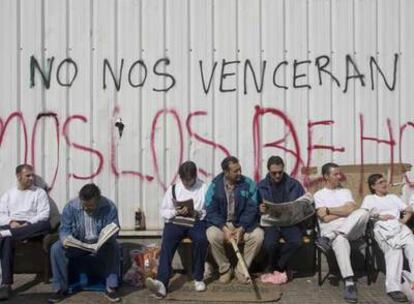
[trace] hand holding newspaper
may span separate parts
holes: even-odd
[[[70,235],[64,240],[64,245],[68,247],[78,248],[79,249],[91,252],[92,253],[96,253],[101,248],[103,244],[109,240],[113,235],[119,231],[119,229],[118,225],[114,223],[109,224],[103,228],[99,234],[98,241],[95,243],[91,244],[85,243],[77,239]]]
[[[262,227],[279,226],[283,227],[286,226],[291,226],[301,222],[306,219],[313,215],[315,211],[313,204],[314,203],[312,195],[310,193],[306,193],[294,201],[290,202],[280,203],[275,203],[268,201],[264,200],[264,204],[266,205],[266,214],[262,215],[261,218],[260,223]]]

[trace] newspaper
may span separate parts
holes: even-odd
[[[178,215],[174,217],[171,221],[173,224],[189,227],[193,227],[196,219],[196,214],[197,214],[194,209],[194,203],[192,199],[188,199],[190,200],[182,201],[175,201],[174,199],[174,206],[179,208],[186,207],[188,212],[187,216]]]
[[[299,223],[314,215],[315,212],[313,196],[308,192],[294,201],[290,202],[280,203],[275,203],[268,201],[264,200],[267,210],[266,214],[262,215],[261,218],[260,223],[262,227],[279,226],[283,227],[286,226],[291,226]]]
[[[91,244],[85,243],[77,239],[70,235],[65,240],[64,245],[70,247],[78,248],[92,253],[96,253],[101,247],[104,243],[108,241],[111,237],[119,231],[119,227],[116,223],[111,223],[104,227],[99,234],[98,241],[95,243]]]

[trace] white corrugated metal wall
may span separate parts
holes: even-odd
[[[341,164],[357,164],[366,163],[401,161],[413,163],[414,131],[413,81],[414,77],[414,1],[406,0],[165,0],[1,0],[0,5],[0,145],[1,192],[14,184],[13,173],[15,165],[27,159],[53,188],[52,193],[60,207],[87,181],[94,180],[106,195],[117,202],[123,229],[134,228],[134,211],[138,206],[145,211],[148,229],[160,228],[158,206],[166,186],[171,183],[181,160],[192,159],[199,165],[202,177],[207,180],[220,171],[220,161],[228,152],[240,157],[245,175],[257,177],[265,172],[265,159],[273,153],[286,157],[288,170],[300,177],[300,168],[319,165],[331,159]],[[113,124],[121,117],[126,127],[121,138]],[[383,72],[387,85],[374,64],[369,65],[373,57]]]

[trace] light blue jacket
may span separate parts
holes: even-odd
[[[63,242],[66,237],[70,235],[79,240],[85,243],[85,227],[84,212],[79,198],[76,198],[69,201],[64,208],[62,213],[59,234],[60,240]],[[119,226],[119,223],[117,209],[114,203],[110,200],[103,196],[102,195],[97,207],[92,216],[95,218],[97,226],[97,231],[98,237],[101,230],[107,225],[113,222]],[[117,235],[114,235],[110,241],[115,240]]]

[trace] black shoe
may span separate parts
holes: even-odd
[[[408,299],[405,294],[400,291],[392,291],[394,292],[389,292],[388,294],[392,299],[395,302],[408,302]]]
[[[60,302],[65,299],[68,295],[67,291],[62,291],[60,290],[58,291],[50,297],[48,299],[48,303],[53,304],[51,303],[56,303]]]
[[[9,299],[11,291],[11,289],[10,285],[2,285],[0,288],[0,301],[7,300]]]
[[[117,290],[112,290],[110,291],[106,290],[104,294],[104,297],[110,301],[111,302],[119,302],[121,299],[116,291]]]
[[[325,237],[318,237],[315,241],[315,245],[323,252],[326,254],[328,251],[332,249],[331,244],[331,240],[329,238]]]
[[[344,291],[344,300],[349,303],[357,303],[358,301],[357,294],[357,290],[355,285],[348,285],[350,286],[345,286]]]

